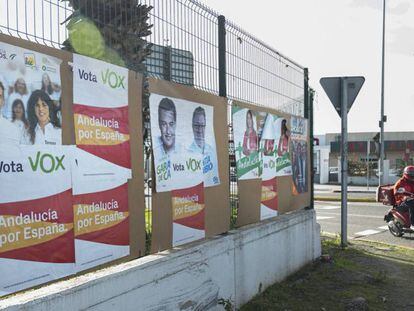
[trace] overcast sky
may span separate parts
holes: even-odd
[[[320,85],[319,80],[322,76],[362,75],[366,77],[366,82],[349,115],[349,128],[350,132],[379,131],[378,122],[380,118],[382,19],[382,0],[257,0],[253,1],[241,0],[202,0],[204,3],[238,24],[243,28],[310,70],[311,86],[317,90],[317,101],[315,107],[315,133],[340,132],[340,120]],[[414,131],[414,87],[413,83],[414,63],[414,2],[410,0],[387,0],[386,45],[385,111],[388,116],[385,131]]]

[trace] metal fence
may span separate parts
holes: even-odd
[[[145,62],[147,75],[192,86],[214,94],[227,97],[231,109],[232,100],[238,100],[257,105],[277,109],[294,115],[309,117],[309,108],[306,104],[308,95],[307,78],[307,71],[302,67],[229,21],[223,16],[196,0],[136,0],[136,4],[144,4],[154,7],[150,12],[150,24],[153,24],[152,34],[144,39],[154,44],[151,53]],[[0,32],[57,48],[62,48],[64,41],[68,38],[67,20],[73,11],[68,1],[54,0],[0,0]],[[237,214],[237,197],[236,174],[232,159],[234,152],[232,141],[231,115],[229,113],[230,169],[230,188],[231,192],[230,203],[233,209],[233,215]],[[147,184],[146,191],[147,208],[151,206],[150,168],[151,158],[149,139],[147,136],[145,157],[146,179]],[[151,213],[147,212],[147,224],[151,223]],[[112,0],[121,4],[131,0]],[[92,0],[76,0],[77,2],[86,1]]]

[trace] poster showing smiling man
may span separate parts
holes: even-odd
[[[54,280],[74,273],[75,252],[74,245],[71,175],[68,147],[40,146],[20,146],[0,145],[0,291],[0,295],[8,294]]]
[[[61,119],[61,94],[62,88],[60,78],[60,68],[61,60],[41,53],[0,42],[0,143],[34,145],[61,145],[62,140]]]
[[[73,92],[74,102],[73,108],[74,114],[76,146],[85,152],[78,152],[78,164],[83,171],[85,176],[92,176],[96,179],[100,176],[115,176],[126,179],[131,177],[131,167],[130,142],[128,116],[128,69],[79,55],[74,54],[73,66],[74,88]],[[89,163],[96,163],[91,172]]]
[[[218,168],[216,145],[214,132],[213,107],[181,99],[163,96],[156,94],[150,94],[151,129],[153,150],[156,181],[156,191],[161,192],[187,188],[186,183],[186,179],[191,179],[201,170],[205,187],[215,186],[220,183]]]
[[[236,105],[232,105],[232,119],[234,138],[235,154],[236,158],[237,176],[239,180],[255,179],[260,177],[259,172],[260,161],[259,150],[259,139],[257,127],[256,115],[255,111],[240,107]]]
[[[274,129],[274,124],[278,117],[278,116],[268,113],[264,119],[263,117],[263,123],[260,136],[260,148],[262,172],[261,176],[262,178],[262,191],[261,202],[260,219],[262,220],[277,216],[278,214],[277,185],[277,171],[276,169],[278,156],[277,151],[276,133]]]
[[[293,177],[293,194],[299,194],[308,192],[308,145],[307,141],[308,133],[308,124],[306,119],[297,117],[292,117],[291,121],[292,143],[292,155]]]

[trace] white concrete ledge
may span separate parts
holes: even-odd
[[[197,310],[220,309],[217,304],[220,298],[231,302],[234,306],[239,307],[270,285],[281,280],[321,255],[320,236],[320,227],[316,222],[314,210],[302,210],[232,231],[227,234],[172,250],[149,256],[47,286],[36,290],[28,291],[0,301],[0,310],[31,310],[35,311],[78,310],[120,310],[124,311],[135,310]]]

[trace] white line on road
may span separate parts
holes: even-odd
[[[348,214],[349,217],[356,217],[369,218],[378,219],[382,219],[385,217],[381,216],[366,215],[362,214]],[[325,215],[335,215],[335,216],[339,215],[339,213],[325,212],[320,212],[323,213]]]
[[[332,219],[335,217],[322,216],[318,216],[317,215],[316,220],[321,220]]]
[[[369,230],[365,230],[360,232],[355,233],[354,235],[359,237],[361,236],[365,236],[372,235],[378,233],[382,232],[381,231],[368,229]]]
[[[378,227],[378,229],[383,230],[389,230],[388,226],[380,226],[382,227]]]

